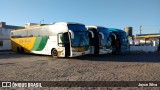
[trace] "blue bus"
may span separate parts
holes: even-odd
[[[87,28],[89,35],[89,39],[90,51],[91,49],[90,54],[100,55],[98,54],[105,54],[112,53],[111,43],[111,39],[109,30],[107,28],[100,26],[88,26],[85,28]]]
[[[125,52],[129,51],[129,44],[128,37],[125,31],[124,31],[120,29],[112,28],[108,28],[108,30],[109,30],[111,34],[112,44],[112,48],[113,52],[111,53],[127,53]]]

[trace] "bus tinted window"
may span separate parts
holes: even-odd
[[[76,24],[68,24],[68,29],[74,31],[86,31],[86,29],[84,25]]]
[[[103,33],[108,34],[110,33],[108,29],[106,28],[98,28],[98,31]]]
[[[19,31],[13,32],[12,31],[11,37],[14,38],[18,38],[27,37],[27,31],[26,30],[22,30],[22,32],[20,29]]]
[[[16,32],[16,30],[13,32],[11,32],[11,37],[14,38],[18,38],[31,37],[35,37],[48,36],[55,36],[56,34],[51,31],[53,30],[48,30],[48,28],[44,27],[40,27],[38,28],[34,28],[23,30],[17,30]]]
[[[76,47],[81,46],[88,46],[89,44],[88,34],[86,30],[86,32],[80,32],[76,31],[78,32],[74,32],[74,39],[72,39],[72,46]]]
[[[84,46],[88,46],[89,44],[89,40],[87,31],[85,27],[85,25],[77,24],[68,24],[68,29],[73,31],[74,35],[74,39],[72,39],[72,46],[75,47]]]
[[[110,33],[108,29],[106,28],[98,28],[98,31],[103,33],[104,37],[103,40],[101,35],[99,35],[100,37],[100,45],[102,46],[106,46],[110,45],[109,36]]]
[[[63,37],[63,33],[59,33],[58,36],[58,46],[61,46],[62,48],[64,40]]]
[[[69,38],[68,33],[59,33],[58,36],[58,45],[60,46],[64,46],[64,44],[69,43]]]

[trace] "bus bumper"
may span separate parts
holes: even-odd
[[[112,53],[112,50],[111,49],[107,49],[103,50],[105,49],[100,49],[99,55],[100,54],[107,54]]]
[[[90,50],[86,50],[88,51],[80,52],[72,52],[72,55],[69,57],[73,57],[80,56],[90,54]]]

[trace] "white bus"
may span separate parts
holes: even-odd
[[[56,23],[48,25],[37,25],[25,28],[26,29],[13,30],[11,33],[11,38],[12,50],[16,52],[25,53],[31,53],[38,54],[51,55],[54,57],[73,57],[82,55],[89,54],[90,50],[89,47],[89,43],[88,34],[84,24],[75,23],[59,22],[57,23]]]
[[[89,33],[89,42],[91,50],[90,54],[96,54],[94,55],[105,54],[112,53],[111,40],[111,36],[109,30],[107,28],[100,26],[87,26],[87,29]]]

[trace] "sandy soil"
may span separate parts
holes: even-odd
[[[155,52],[157,53],[131,53],[119,55],[103,55],[97,56],[89,55],[80,57],[70,58],[62,58],[54,59],[49,56],[38,55],[28,54],[22,54],[10,53],[0,54],[0,81],[160,81],[160,52]],[[140,90],[160,90],[159,88],[136,88],[138,87],[132,88],[110,88],[104,87],[98,88],[94,87],[86,88],[78,88],[70,87],[72,88],[67,87],[69,88],[50,88],[51,89],[50,90],[54,89],[55,90],[84,90],[82,89],[89,90]],[[49,88],[41,88],[42,90],[47,89],[49,89]],[[29,88],[33,90],[35,89],[33,88]],[[23,89],[19,88],[19,90]],[[22,88],[26,90],[28,89]]]

